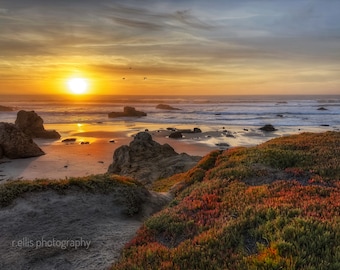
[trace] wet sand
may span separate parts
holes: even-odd
[[[124,125],[110,126],[97,124],[93,125],[86,124],[82,125],[78,124],[70,125],[45,125],[45,129],[55,129],[62,134],[62,138],[58,141],[37,139],[35,141],[42,149],[46,154],[39,157],[11,160],[3,158],[0,162],[0,183],[13,180],[22,179],[28,180],[39,179],[63,179],[67,177],[74,177],[105,173],[112,162],[113,152],[119,147],[123,145],[127,145],[133,140],[133,136],[139,132],[147,130],[153,137],[153,139],[162,144],[167,143],[173,147],[176,152],[181,153],[185,152],[190,155],[203,156],[214,150],[218,149],[222,150],[230,147],[241,146],[249,146],[256,145],[275,137],[302,132],[302,130],[284,130],[273,132],[262,132],[256,127],[249,127],[245,128],[239,127],[200,127],[203,133],[183,133],[184,138],[178,139],[172,139],[168,137],[171,132],[163,125],[144,123],[138,123],[138,125],[128,122]],[[182,129],[189,129],[193,130],[193,126],[178,125],[173,128]],[[63,142],[61,141],[68,138],[75,138],[76,142]]]

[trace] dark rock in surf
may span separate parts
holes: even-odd
[[[75,142],[76,140],[76,138],[65,138],[67,139],[63,139],[62,142],[69,143]]]
[[[123,112],[112,112],[108,114],[109,119],[110,118],[125,117],[140,117],[147,116],[146,112],[138,111],[134,108],[135,107],[125,106],[123,110]]]
[[[33,111],[29,111],[21,110],[17,113],[17,117],[15,123],[25,134],[33,138],[54,139],[58,139],[61,137],[59,133],[57,131],[53,130],[45,130],[43,123],[43,119],[36,113]]]
[[[227,143],[218,143],[214,145],[221,147],[219,148],[227,148],[231,146]]]
[[[199,128],[195,127],[193,130],[194,133],[202,133],[202,130]]]
[[[183,137],[182,133],[177,131],[176,132],[172,132],[169,136],[169,138],[175,139],[179,139]]]
[[[275,127],[270,124],[268,124],[264,126],[258,129],[260,129],[260,130],[268,132],[272,132],[277,130],[278,129],[274,128]]]
[[[183,133],[193,133],[193,130],[189,129],[179,129],[176,131]]]
[[[45,154],[39,147],[36,143],[33,142],[32,138],[23,132],[19,127],[14,124],[1,122],[0,125],[0,147],[2,150],[2,155],[12,159],[33,157],[40,156]]]
[[[159,104],[155,107],[158,109],[167,110],[181,110],[178,108],[176,108],[166,104]]]
[[[318,108],[317,110],[323,111],[328,110],[326,108],[322,107]]]
[[[113,163],[109,166],[108,171],[110,173],[128,176],[132,177],[144,183],[150,183],[157,179],[169,177],[174,174],[186,171],[192,168],[199,161],[201,157],[190,156],[184,153],[180,154],[176,153],[170,145],[166,144],[162,145],[152,139],[152,137],[149,133],[141,132],[135,136],[133,141],[129,145],[124,145],[116,149],[113,156]]]

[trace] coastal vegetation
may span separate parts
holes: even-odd
[[[156,191],[171,194],[171,201],[160,211],[145,220],[134,238],[125,245],[119,261],[112,265],[112,269],[290,269],[340,269],[340,132],[332,131],[323,133],[306,133],[273,139],[255,147],[236,147],[224,151],[218,150],[210,152],[188,171],[165,178],[154,181],[148,189],[136,179],[109,173],[84,177],[75,177],[58,180],[39,179],[31,181],[23,180],[13,181],[0,185],[0,207],[9,207],[16,198],[51,190],[61,194],[78,194],[83,193],[109,194],[119,204],[124,206],[124,215],[130,216],[139,215],[143,220],[143,212],[147,207],[141,207],[160,203],[156,200],[152,201]],[[157,210],[162,206],[157,205]]]
[[[116,175],[104,174],[99,175],[93,175],[85,177],[75,177],[58,180],[41,179],[37,179],[33,181],[27,181],[21,180],[9,182],[2,185],[0,185],[0,207],[4,207],[10,205],[14,199],[21,197],[28,193],[41,192],[49,190],[52,190],[62,194],[66,193],[68,191],[85,192],[94,193],[113,194],[116,200],[127,206],[126,213],[131,216],[139,213],[142,203],[146,201],[149,195],[149,193],[145,187],[139,182],[131,178]]]
[[[175,196],[167,207],[147,220],[138,232],[136,237],[126,244],[120,261],[114,265],[111,269],[340,269],[340,262],[340,132],[327,132],[325,133],[307,133],[274,139],[258,146],[249,148],[239,147],[223,151],[215,151],[206,156],[193,168],[187,172],[154,182],[152,189],[159,191],[170,191]]]

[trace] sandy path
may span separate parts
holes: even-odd
[[[135,234],[142,223],[142,218],[125,216],[122,212],[126,207],[120,203],[120,194],[94,194],[75,191],[69,191],[61,195],[52,190],[43,192],[27,194],[7,207],[0,209],[0,269],[92,269],[107,269],[119,257],[121,249]],[[151,201],[144,206],[144,214],[150,214],[170,199],[167,195],[153,193],[150,199]],[[73,245],[75,240],[81,241],[78,248]],[[86,241],[91,241],[88,248]],[[65,249],[61,247],[68,245]]]

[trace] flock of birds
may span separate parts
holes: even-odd
[[[127,77],[122,77],[123,80],[127,79],[125,78]],[[144,80],[148,79],[146,78],[148,77],[143,77]],[[131,68],[133,67],[129,67],[129,70],[133,69]]]

